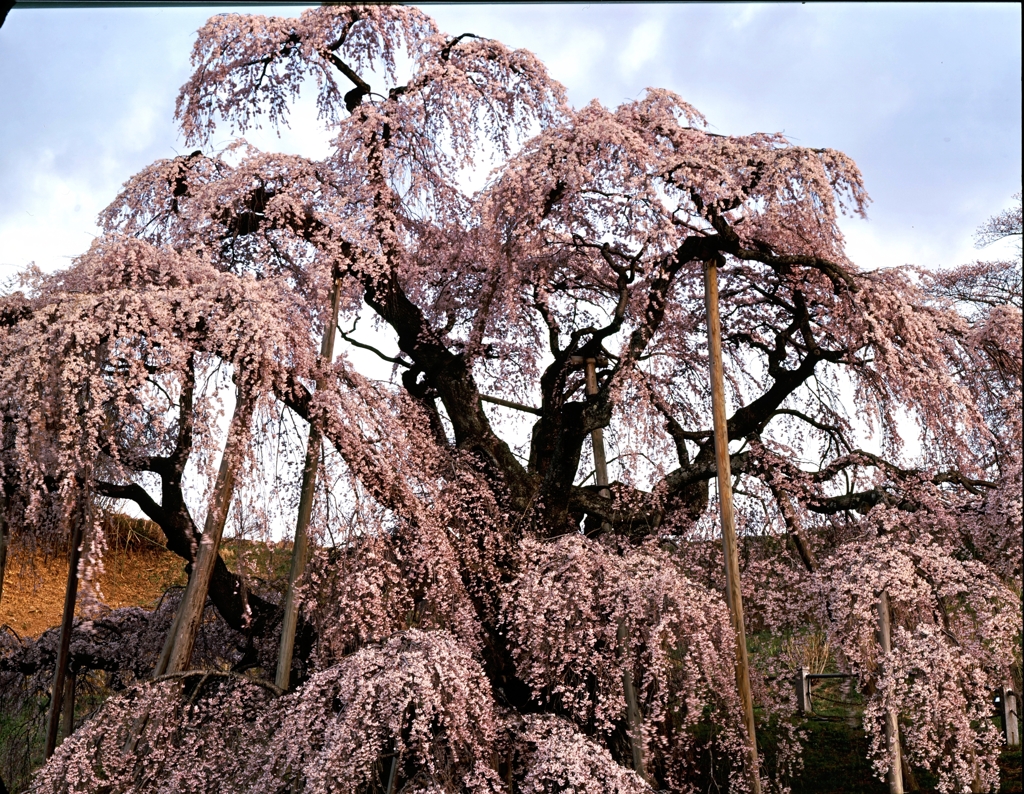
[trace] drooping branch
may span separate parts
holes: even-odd
[[[800,558],[808,572],[813,573],[818,567],[817,559],[805,535],[791,500],[787,493],[773,482],[769,484],[776,499],[786,525],[789,537]]]

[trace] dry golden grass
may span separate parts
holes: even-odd
[[[129,606],[153,608],[166,590],[173,586],[184,586],[187,582],[183,559],[165,549],[166,539],[154,523],[117,514],[105,517],[104,531],[108,548],[103,556],[104,571],[99,581],[103,604],[113,609]],[[0,608],[0,625],[7,625],[22,637],[35,637],[48,628],[60,625],[67,574],[66,554],[46,556],[40,553],[31,553],[16,546],[10,549]],[[264,586],[282,591],[286,585],[291,556],[291,543],[268,544],[227,538],[221,548],[221,554],[230,570],[259,578]]]
[[[22,637],[33,637],[60,623],[67,577],[66,559],[48,559],[40,555],[30,555],[11,548],[0,607],[0,625],[6,624]],[[168,587],[185,584],[184,561],[169,551],[108,550],[104,559],[105,571],[100,578],[102,601],[111,608],[130,606],[153,607]]]
[[[113,609],[128,606],[153,607],[169,587],[186,583],[183,560],[163,547],[165,540],[157,528],[149,522],[118,515],[108,517],[105,529],[109,547],[104,555],[104,571],[99,580],[103,603]],[[0,605],[0,625],[7,625],[22,637],[35,637],[48,628],[59,625],[62,613],[67,574],[67,560],[65,555],[48,556],[15,546],[10,549]]]

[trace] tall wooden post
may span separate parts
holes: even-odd
[[[603,442],[603,428],[596,428],[591,432],[593,453],[595,468],[595,482],[600,488],[599,494],[605,498],[610,498],[610,492],[607,488],[608,484],[607,463],[605,450]],[[598,392],[596,373],[597,359],[588,357],[584,362],[585,368],[585,374],[586,392],[588,396],[595,396]]]
[[[322,442],[322,434],[318,420],[311,412],[309,419],[310,427],[300,489],[300,496],[288,587],[285,599],[282,629],[275,683],[278,688],[285,691],[289,688],[299,604],[297,593],[297,588],[308,561],[308,530],[315,491],[317,468]],[[340,279],[335,279],[331,295],[331,310],[329,319],[325,326],[320,352],[322,368],[332,363],[340,299]],[[326,387],[322,377],[318,377],[316,384],[317,393]]]
[[[645,765],[641,715],[627,653],[627,638],[624,625],[621,621],[617,627],[617,639],[623,655],[623,670],[622,674],[624,698],[627,706],[627,722],[634,769],[642,779],[647,780]],[[599,488],[599,494],[605,498],[610,498],[606,453],[603,442],[603,428],[596,428],[591,432],[593,453],[595,468],[595,481]],[[572,357],[571,364],[584,364],[586,395],[591,396],[597,395],[598,391],[596,375],[597,358]],[[610,529],[608,522],[602,522],[602,529],[606,531]]]
[[[723,359],[718,301],[717,264],[711,260],[705,264],[704,273],[705,298],[709,343],[714,437],[721,524],[725,561],[726,591],[736,642],[736,677],[748,741],[748,776],[753,794],[761,793],[756,735],[740,585],[740,576],[734,520],[728,433],[725,404]]]
[[[885,711],[884,722],[884,732],[887,749],[889,756],[889,769],[887,776],[890,794],[903,794],[904,790],[901,759],[901,751],[896,713],[892,709]],[[882,652],[887,655],[891,652],[891,631],[890,604],[887,592],[883,590],[879,595],[878,609],[879,627],[879,640]]]
[[[202,535],[190,577],[155,672],[155,676],[183,671],[189,666],[195,641],[201,622],[210,582],[219,552],[219,547],[232,497],[236,472],[241,461],[248,438],[254,398],[239,389],[236,405],[229,425],[227,441],[211,497]]]
[[[68,664],[71,636],[78,589],[78,573],[86,512],[83,503],[77,507],[72,516],[73,525],[69,552],[67,580],[55,671],[51,692],[51,699],[47,722],[47,734],[45,748],[45,757],[49,758],[56,748]]]
[[[0,494],[0,602],[2,602],[3,591],[9,543],[9,524],[7,516],[8,506],[8,502],[6,496]]]
[[[62,724],[62,731],[64,739],[68,738],[74,730],[75,696],[76,696],[76,670],[70,669],[67,674],[65,681],[62,709],[63,709]]]

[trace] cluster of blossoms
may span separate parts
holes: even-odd
[[[610,736],[622,723],[627,709],[623,691],[623,674],[631,674],[645,718],[643,742],[648,756],[657,759],[666,781],[682,785],[696,752],[695,725],[710,714],[723,731],[715,739],[727,753],[742,754],[743,740],[738,734],[739,708],[732,668],[735,651],[729,616],[720,595],[689,582],[671,556],[654,548],[616,550],[569,535],[549,543],[524,541],[520,574],[507,588],[506,623],[518,672],[530,686],[536,698],[599,735]]]
[[[925,541],[913,545],[886,537],[840,547],[815,576],[814,586],[820,594],[821,620],[839,657],[869,695],[864,720],[877,770],[884,773],[888,759],[880,728],[886,711],[897,713],[910,763],[937,770],[940,791],[953,792],[980,783],[987,788],[998,784],[999,736],[990,718],[992,693],[1012,679],[1011,666],[1020,664],[1020,627],[1019,598],[982,563],[957,560],[938,544]],[[891,651],[883,654],[877,638],[880,595],[887,593],[893,620]]]
[[[497,712],[488,698],[479,696],[488,686],[482,669],[449,633],[412,630],[396,634],[385,643],[365,646],[339,664],[316,673],[293,693],[276,696],[271,687],[231,673],[196,672],[138,685],[108,701],[87,728],[64,742],[48,766],[33,782],[32,792],[110,791],[201,792],[349,792],[378,784],[399,773],[405,790],[441,792],[494,792],[506,790],[490,761],[496,754],[506,754],[508,773],[525,793],[565,790],[634,794],[651,790],[634,774],[617,765],[606,749],[579,733],[569,722],[550,716],[527,716],[509,740],[509,718]]]

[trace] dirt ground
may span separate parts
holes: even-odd
[[[67,574],[67,558],[46,558],[41,555],[30,555],[13,547],[10,552],[0,605],[0,625],[7,625],[21,637],[35,637],[46,629],[59,624],[62,613]],[[105,572],[100,577],[101,602],[112,608],[131,606],[153,607],[169,586],[185,584],[184,561],[172,553],[161,549],[117,549],[108,549],[104,557]]]

